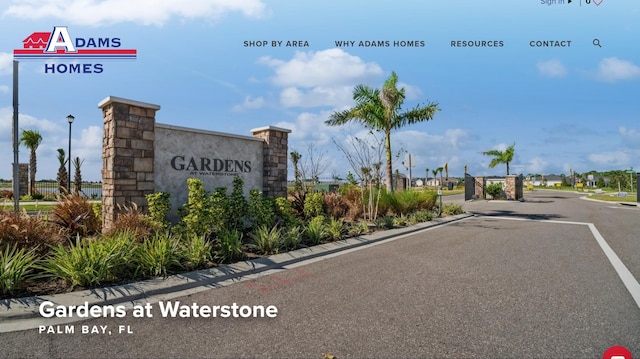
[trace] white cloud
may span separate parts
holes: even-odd
[[[404,88],[405,90],[405,95],[406,99],[411,100],[418,99],[422,97],[423,95],[422,91],[417,87],[400,81],[396,84],[398,88]]]
[[[0,93],[8,94],[10,91],[9,87],[4,85],[0,85]]]
[[[597,165],[603,166],[618,167],[624,167],[630,164],[631,160],[630,154],[624,151],[618,151],[597,153],[591,154],[587,157],[589,161]]]
[[[13,70],[13,55],[9,53],[0,52],[0,75],[12,74]]]
[[[353,86],[331,87],[318,86],[310,90],[305,90],[294,87],[285,88],[280,95],[280,101],[283,106],[288,107],[313,107],[326,106],[341,107],[350,104],[352,101]]]
[[[637,79],[640,78],[640,67],[629,61],[623,60],[613,57],[609,58],[606,58],[601,61],[595,76],[597,80],[612,83],[620,81]]]
[[[640,140],[640,131],[639,131],[635,129],[629,129],[625,127],[621,126],[618,128],[620,134],[624,137],[626,137],[632,139],[636,139]]]
[[[321,51],[297,52],[291,61],[284,61],[267,57],[260,58],[259,62],[274,68],[276,73],[272,80],[275,85],[283,87],[307,87],[345,85],[350,85],[382,74],[382,70],[376,63],[365,63],[360,57],[349,54],[341,49],[334,48]]]
[[[246,96],[242,104],[238,105],[236,105],[231,109],[236,112],[240,112],[249,109],[258,109],[264,106],[265,105],[265,101],[263,97],[259,96],[259,97]]]
[[[331,136],[344,131],[345,127],[334,127],[325,125],[324,123],[329,117],[332,111],[323,111],[319,113],[315,113],[305,112],[298,115],[294,122],[280,122],[274,125],[278,127],[290,129],[293,130],[289,136],[293,141],[304,142],[314,141],[320,144],[326,144],[331,140]]]
[[[351,55],[341,49],[334,49],[319,51],[297,52],[291,60],[285,61],[268,57],[259,58],[258,63],[264,64],[270,67],[275,71],[275,75],[271,78],[271,82],[275,85],[283,88],[280,96],[281,104],[286,107],[309,107],[328,106],[339,107],[352,103],[352,96],[353,86],[359,83],[363,83],[382,74],[382,69],[376,63],[366,63],[359,57]]]
[[[537,67],[540,74],[544,76],[554,78],[559,78],[567,76],[567,70],[565,66],[558,60],[550,60],[548,61],[544,61],[538,62]]]
[[[539,174],[547,173],[548,166],[548,162],[543,159],[539,157],[535,157],[531,159],[530,159],[526,165],[525,167],[525,171],[522,172],[524,173],[541,173]]]
[[[78,25],[97,26],[125,22],[133,22],[139,24],[161,26],[173,17],[185,19],[203,18],[208,19],[217,19],[231,12],[238,12],[248,17],[258,18],[266,16],[266,6],[262,0],[165,0],[161,1],[153,0],[70,0],[66,1],[50,0],[14,0],[12,4],[4,11],[4,15],[25,19],[59,19],[67,23]]]

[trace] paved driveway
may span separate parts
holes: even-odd
[[[163,318],[156,303],[153,318],[133,318],[131,313],[122,319],[94,319],[74,324],[75,334],[40,334],[35,330],[0,334],[0,356],[15,357],[270,357],[277,358],[290,357],[321,358],[326,352],[339,358],[360,357],[547,358],[555,357],[601,358],[605,350],[614,345],[623,345],[640,356],[640,308],[593,231],[592,226],[629,271],[633,280],[640,277],[638,210],[581,200],[574,194],[550,192],[528,194],[529,202],[468,202],[464,207],[478,216],[441,227],[386,241],[344,254],[336,254],[295,265],[256,279],[171,300],[186,305],[274,305],[279,309],[277,318]],[[79,334],[82,325],[107,327],[113,334]],[[117,334],[119,326],[134,333]]]

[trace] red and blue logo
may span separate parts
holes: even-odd
[[[66,26],[55,26],[52,32],[35,32],[23,40],[23,49],[15,49],[13,53],[15,59],[135,59],[137,56],[137,49],[121,49],[121,38],[72,38]]]
[[[22,59],[29,60],[35,59],[56,60],[71,60],[73,63],[46,63],[44,73],[102,73],[104,69],[102,63],[88,63],[84,61],[111,59],[137,59],[137,49],[123,49],[121,39],[117,37],[84,38],[80,37],[72,38],[66,26],[55,26],[52,32],[35,32],[23,40],[23,48],[14,50],[13,55],[16,60]]]

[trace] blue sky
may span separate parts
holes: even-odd
[[[516,154],[511,167],[513,173],[569,173],[570,168],[576,171],[640,168],[640,50],[640,2],[604,0],[598,6],[575,0],[569,5],[542,5],[540,0],[521,0],[516,2],[444,1],[371,1],[366,7],[355,1],[183,0],[132,1],[114,0],[11,0],[0,3],[3,34],[0,38],[0,178],[11,178],[12,68],[13,50],[22,48],[22,40],[35,31],[51,31],[54,26],[68,26],[71,37],[120,37],[123,48],[138,49],[137,60],[99,60],[105,70],[99,74],[45,74],[42,60],[20,61],[20,129],[38,129],[44,138],[38,152],[38,179],[55,178],[57,167],[55,148],[67,148],[68,134],[67,114],[73,114],[72,155],[83,159],[83,178],[99,181],[101,164],[102,116],[96,104],[109,95],[161,105],[156,121],[163,123],[247,135],[252,128],[271,125],[292,129],[289,146],[305,155],[310,143],[325,157],[328,166],[322,177],[343,176],[351,169],[332,141],[342,143],[350,136],[362,136],[365,131],[357,124],[340,129],[323,125],[332,112],[352,105],[352,88],[359,83],[378,88],[394,70],[407,93],[405,109],[427,101],[438,102],[441,110],[432,121],[406,127],[391,134],[394,152],[403,149],[415,155],[414,177],[448,162],[451,176],[462,176],[465,164],[473,175],[503,175],[505,166],[488,169],[489,158],[481,152],[516,143]],[[453,48],[451,40],[503,41],[504,46],[495,48]],[[390,41],[390,47],[336,47],[336,41]],[[572,41],[570,47],[541,48],[529,46],[532,40]],[[271,41],[308,41],[308,47],[271,47]],[[393,47],[393,41],[424,41],[424,47],[407,48]],[[244,47],[244,41],[269,41],[266,47]],[[20,148],[20,162],[28,162],[28,150]],[[404,171],[401,156],[393,165]],[[593,38],[599,38],[602,47],[593,46]]]

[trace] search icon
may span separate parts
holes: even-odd
[[[600,43],[600,40],[598,38],[594,38],[596,39],[593,39],[593,45],[601,48],[602,47]]]

